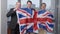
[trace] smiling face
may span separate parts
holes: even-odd
[[[46,4],[44,3],[41,4],[41,9],[46,9]]]
[[[30,1],[27,2],[27,7],[30,8],[31,8],[32,4],[32,2]]]
[[[21,3],[19,2],[16,3],[16,8],[21,8]]]

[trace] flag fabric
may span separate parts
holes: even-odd
[[[32,12],[28,12],[31,10],[26,11],[27,9],[24,10],[20,9],[16,11],[18,19],[19,26],[20,32],[20,34],[24,34],[28,32],[31,32],[38,33],[38,29],[41,28],[47,31],[52,32],[53,30],[54,25],[53,20],[53,15],[48,11],[41,11],[43,12],[39,11],[39,12],[35,10],[34,12],[32,9]]]
[[[39,28],[41,28],[49,32],[53,32],[54,24],[53,22],[54,18],[52,13],[46,10],[42,10],[38,12],[38,18],[41,18],[41,21],[37,24],[39,24]]]
[[[20,9],[16,11],[18,19],[19,26],[20,32],[20,34],[25,34],[27,32],[33,32],[33,26],[34,22],[33,24],[33,17],[32,19],[33,14],[31,14],[31,11],[30,10],[27,11],[30,11],[30,12],[25,11],[28,9],[23,10],[21,9]],[[32,10],[33,13],[35,11]]]

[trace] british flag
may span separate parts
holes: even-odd
[[[33,24],[33,20],[32,16],[34,15],[32,15],[26,11],[21,9],[20,9],[16,11],[18,19],[19,26],[20,30],[20,34],[25,34],[27,31],[26,30],[32,29],[29,31],[33,32],[33,26],[34,22]]]
[[[53,20],[54,22],[54,17],[52,13],[50,11],[46,10],[42,10],[38,12],[38,18],[42,18],[37,20],[40,22],[38,22],[39,26],[39,28],[41,28],[49,32],[53,32],[54,25]],[[40,20],[42,21],[39,21]]]
[[[35,11],[34,10],[32,15],[26,11],[21,9],[20,9],[16,11],[18,19],[19,26],[20,32],[20,34],[25,34],[29,28],[34,28],[31,30],[29,30],[34,32],[37,33],[39,28],[42,28],[50,32],[54,31],[53,30],[54,23],[53,22],[53,15],[48,11],[45,12],[41,14],[39,12]],[[32,16],[32,17],[31,18],[31,16]]]

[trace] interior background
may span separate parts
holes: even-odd
[[[0,18],[0,24],[1,26],[0,26],[0,29],[1,31],[0,31],[0,34],[7,34],[7,21],[9,21],[10,19],[6,17],[6,15],[9,10],[9,9],[15,6],[15,4],[18,1],[22,3],[22,7],[26,7],[26,1],[28,1],[28,0],[25,0],[25,3],[24,0],[0,0],[0,6],[1,8],[0,8],[0,14],[1,16],[0,16],[1,18]],[[33,2],[33,6],[36,6],[32,8],[35,8],[39,10],[40,5],[43,2],[47,4],[47,8],[45,9],[52,11],[53,14],[54,12],[58,12],[58,22],[55,22],[58,23],[55,25],[58,26],[58,29],[55,27],[55,31],[54,32],[57,33],[56,31],[58,31],[59,32],[60,30],[59,29],[60,27],[59,26],[60,26],[60,23],[59,22],[60,22],[59,16],[60,17],[59,14],[60,14],[59,10],[60,11],[60,4],[59,4],[60,3],[60,0],[38,0],[36,1],[36,0],[31,0]],[[57,2],[57,1],[59,1]],[[56,6],[56,5],[58,5]],[[57,7],[57,6],[59,6]],[[57,15],[57,14],[56,14]],[[58,25],[57,24],[58,24]]]

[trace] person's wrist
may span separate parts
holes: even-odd
[[[14,11],[16,10],[15,8]]]
[[[18,10],[16,9],[15,7],[14,11]]]

